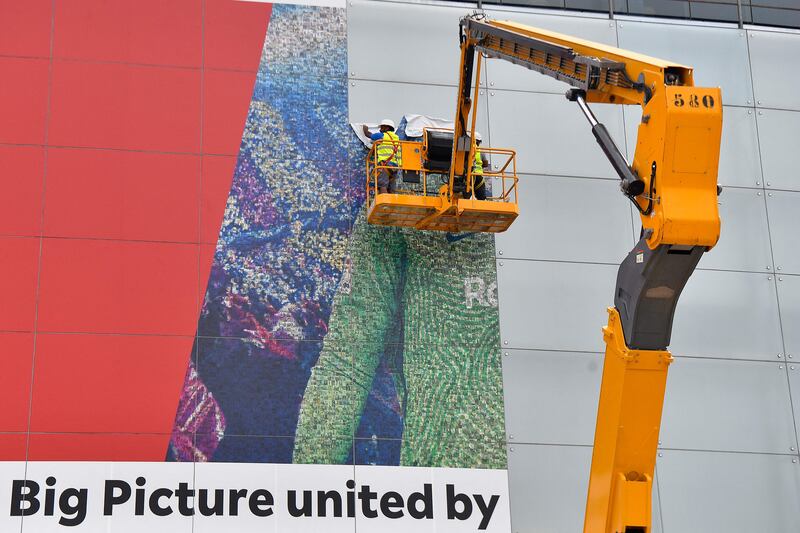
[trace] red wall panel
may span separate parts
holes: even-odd
[[[229,190],[271,9],[269,4],[221,0],[140,0],[32,0],[25,2],[0,2],[0,175],[0,234],[29,237],[0,237],[0,357],[3,370],[0,397],[0,460],[37,460],[164,460],[194,338],[198,315]],[[33,389],[33,411],[28,409]]]
[[[205,75],[204,84],[203,145],[203,152],[213,154],[238,155],[244,127],[241,117],[246,116],[253,90],[255,79],[251,73],[230,71],[220,71],[208,70]]]
[[[56,21],[54,39],[54,57],[59,58],[68,58],[163,65],[200,67],[202,58],[202,0],[139,0],[71,1],[56,2]]]
[[[52,105],[50,121],[50,144],[60,146],[94,147],[169,152],[198,153],[200,145],[200,84],[201,74],[199,70],[102,63],[87,63],[68,61],[55,61],[53,69]]]
[[[68,332],[174,335],[192,336],[195,332],[198,308],[196,288],[198,276],[199,245],[93,240],[45,239],[43,247],[38,330],[48,332]]]
[[[207,0],[205,7],[205,68],[244,70],[248,72],[257,72],[268,23],[273,5],[265,3],[243,2],[233,2],[229,0]]]
[[[198,290],[199,301],[202,303],[205,296],[216,248],[216,244],[200,244],[200,272]]]
[[[0,258],[2,258],[2,275],[0,275],[0,325],[0,331],[34,331],[36,288],[40,243],[39,239],[14,237],[0,237]]]
[[[13,461],[24,460],[26,456],[26,452],[28,435],[24,433],[19,433],[17,434],[0,434],[0,461]]]
[[[33,361],[33,333],[0,333],[0,369],[0,407],[0,433],[13,432],[26,432],[28,427],[28,407],[30,402],[31,382],[31,376]]]
[[[20,56],[49,57],[50,53],[51,30],[52,24],[52,0],[27,0],[23,1],[6,1],[0,2],[0,55]]]
[[[172,424],[180,390],[191,352],[193,337],[166,337],[142,336],[40,334],[37,339],[37,353],[30,428],[32,432],[139,433],[161,433]]]
[[[198,242],[200,156],[87,149],[51,149],[49,153],[44,236],[183,242]]]
[[[0,118],[0,143],[29,144],[43,144],[45,139],[45,120],[47,108],[48,78],[49,61],[42,59],[12,58],[0,57]]]
[[[28,460],[35,461],[163,461],[166,456],[166,452],[169,442],[170,435],[134,434],[43,434],[31,433],[28,450]]]
[[[38,236],[41,231],[42,205],[42,194],[44,171],[44,151],[43,147],[0,145],[0,234],[13,235]]]
[[[236,158],[231,156],[204,156],[201,189],[201,226],[200,230],[201,242],[206,243],[216,243],[224,214],[228,193],[231,187],[236,162]]]

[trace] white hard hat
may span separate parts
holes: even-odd
[[[395,125],[393,121],[390,119],[383,119],[380,123],[379,125],[382,126],[388,126],[392,128],[393,130],[395,129]]]
[[[475,134],[475,140],[478,141],[482,141],[482,137],[480,133],[476,131]]]

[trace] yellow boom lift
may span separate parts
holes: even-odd
[[[498,170],[488,173],[498,190],[495,197],[482,201],[471,198],[473,143],[482,57],[501,58],[568,83],[567,99],[576,102],[590,123],[593,134],[619,176],[621,189],[639,211],[643,227],[640,240],[620,265],[608,324],[602,329],[606,348],[584,525],[584,533],[651,533],[652,484],[667,373],[673,358],[668,350],[673,318],[679,295],[703,254],[717,244],[720,228],[717,198],[721,191],[717,184],[722,118],[721,89],[694,87],[692,68],[608,46],[511,22],[490,20],[479,12],[460,21],[461,54],[459,87],[454,130],[443,135],[426,131],[422,143],[403,143],[403,169],[423,175],[438,173],[447,176],[435,197],[415,193],[379,194],[370,184],[382,166],[372,152],[368,161],[368,220],[373,223],[452,231],[504,231],[517,215],[515,155],[511,150],[481,149],[507,158]],[[629,165],[604,126],[594,116],[587,103],[639,104],[643,110],[633,163]],[[450,161],[442,165],[441,147]]]

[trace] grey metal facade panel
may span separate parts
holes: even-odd
[[[800,93],[796,90],[800,81],[800,75],[793,66],[800,55],[800,34],[796,33],[748,30],[749,41],[750,59],[752,66],[754,91],[757,105],[764,107],[771,108],[800,110]]]
[[[614,46],[616,46],[616,28],[613,22],[601,17],[571,16],[563,16],[542,14],[495,12],[488,10],[489,16],[499,20],[511,20],[515,22]],[[568,89],[569,85],[534,71],[497,59],[489,59],[487,69],[489,88],[527,91],[556,93],[562,95]]]
[[[695,86],[722,87],[722,101],[728,105],[744,106],[753,104],[753,93],[745,31],[733,28],[689,26],[678,24],[625,21],[618,21],[619,47],[693,67]]]
[[[659,482],[664,531],[684,533],[693,532],[721,532],[730,533],[777,532],[786,533],[800,531],[800,513],[796,510],[800,499],[800,469],[791,456],[666,450],[658,460]]]
[[[509,481],[512,521],[512,531],[522,533],[574,533],[583,530],[583,510],[585,506],[592,452],[591,447],[520,445],[509,446]]]
[[[790,190],[800,191],[800,175],[797,171],[797,149],[800,136],[800,112],[770,109],[758,109],[757,114],[758,128],[764,179],[767,188]]]
[[[778,314],[775,283],[772,274],[766,274],[700,270],[695,272],[689,280],[681,296],[674,318],[671,351],[676,355],[736,359],[777,360],[777,355],[783,353]]]
[[[421,114],[435,117],[450,118],[454,116],[456,101],[456,89],[452,87],[442,86],[356,80],[350,80],[349,115],[350,122],[377,122],[383,118],[391,118],[397,122],[404,114]],[[486,142],[491,143],[485,99],[478,116],[477,129],[486,135]]]
[[[778,274],[800,274],[800,192],[770,191],[767,195],[767,208],[769,215],[771,238],[776,270]],[[800,137],[798,141],[800,147]]]
[[[773,453],[787,454],[797,449],[795,430],[785,369],[782,361],[762,362],[683,358],[678,357],[670,368],[660,438],[663,448]]]
[[[590,126],[576,104],[567,101],[564,95],[510,91],[493,91],[490,87],[488,104],[493,146],[511,148],[517,150],[517,171],[522,173],[618,179],[616,174],[592,135]],[[595,105],[593,109],[599,121],[604,123],[614,139],[622,139],[624,134],[622,111],[619,106]]]
[[[793,412],[796,432],[800,430],[800,356],[793,356],[793,359],[787,361],[787,369],[789,381],[789,385],[792,402]],[[796,436],[800,442],[800,433]],[[799,359],[797,363],[794,362],[794,358]]]
[[[632,223],[631,229],[631,233],[632,239],[635,244],[640,239],[642,225],[641,220],[641,215],[635,207],[631,204],[629,207]]]
[[[658,469],[656,467],[654,478],[652,497],[652,514],[651,523],[652,533],[663,533],[663,525],[662,512],[660,502],[660,493]]]
[[[601,328],[608,323],[606,307],[613,304],[613,293],[616,279],[617,267],[609,265],[513,260],[498,260],[498,293],[501,339],[504,348],[512,348],[595,352],[604,350]]]
[[[761,172],[756,117],[753,109],[731,106],[723,106],[723,125],[720,154],[720,160],[718,176],[718,183],[724,186],[749,187],[760,187],[763,182]]]
[[[514,350],[504,350],[503,367],[506,415],[506,428],[509,443],[536,443],[582,445],[591,446],[593,442],[603,362],[603,354]]]
[[[629,201],[622,195],[616,182],[608,180],[529,175],[519,177],[520,215],[508,231],[496,235],[495,239],[498,256],[509,258],[538,259],[610,263],[619,263],[635,244],[631,236],[631,213],[628,207]]]
[[[779,276],[777,283],[777,288],[780,304],[780,310],[787,361],[797,362],[795,366],[800,365],[800,276]],[[800,395],[800,389],[795,389],[792,394]],[[800,401],[800,396],[797,396],[796,402]]]
[[[348,73],[351,78],[429,84],[445,84],[457,86],[460,51],[458,36],[459,19],[471,11],[467,8],[421,5],[410,6],[406,4],[389,2],[377,2],[370,0],[353,0],[348,10]]]
[[[719,199],[719,208],[722,224],[719,242],[712,250],[704,255],[699,264],[699,268],[764,272],[771,271],[773,266],[764,190],[729,188],[724,190]]]

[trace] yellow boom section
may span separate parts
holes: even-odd
[[[494,33],[488,33],[479,45],[488,55],[505,59],[533,69],[535,64],[542,73],[560,79],[573,86],[587,90],[587,101],[597,103],[642,104],[642,93],[634,87],[640,82],[651,86],[651,90],[660,85],[664,85],[669,75],[669,84],[693,85],[692,68],[619,48],[513,22],[488,20],[484,24],[501,31]],[[592,69],[599,69],[598,73],[591,73]]]
[[[503,59],[561,80],[573,87],[577,96],[590,103],[640,104],[643,111],[633,163],[628,165],[620,153],[617,164],[609,154],[626,187],[637,180],[627,192],[638,206],[651,250],[663,244],[713,247],[718,241],[720,226],[717,202],[717,174],[722,121],[722,102],[719,88],[694,88],[692,68],[606,45],[512,22],[490,20],[474,16],[462,20],[462,61],[455,136],[459,139],[468,129],[468,117],[477,97],[470,94],[473,55],[476,50],[487,56]],[[454,173],[463,172],[467,145],[461,142],[453,155]]]

